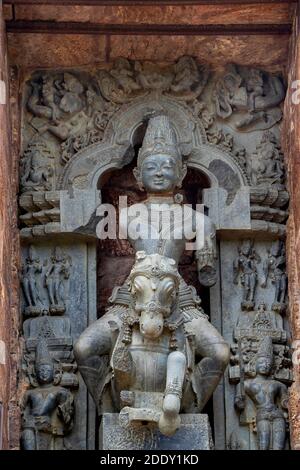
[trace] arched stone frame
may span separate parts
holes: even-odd
[[[186,162],[188,166],[204,174],[210,182],[210,188],[204,190],[204,203],[209,209],[209,214],[215,223],[221,238],[228,232],[235,231],[251,231],[249,182],[248,177],[231,154],[223,149],[208,142],[204,128],[200,119],[196,118],[186,106],[172,99],[160,96],[159,101],[152,98],[138,100],[123,107],[109,124],[102,142],[93,145],[77,153],[66,166],[59,182],[59,189],[62,194],[61,205],[62,231],[81,233],[83,227],[68,227],[64,222],[64,214],[70,213],[73,207],[79,207],[82,199],[87,198],[90,216],[89,221],[94,217],[97,206],[101,201],[101,191],[98,185],[105,173],[121,168],[131,162],[134,156],[133,148],[136,143],[136,137],[138,130],[152,111],[163,111],[168,115],[177,135],[182,150],[187,156]],[[224,397],[223,383],[220,383],[214,395],[214,413],[215,427],[218,431],[215,437],[217,447],[222,448],[226,446],[224,437],[225,433],[225,410],[223,405]],[[210,291],[211,321],[218,330],[222,332],[222,300],[220,272],[217,283]],[[92,247],[91,256],[95,256],[97,243],[89,241]],[[96,280],[93,276],[89,276],[90,282],[95,286]],[[92,238],[96,236],[95,231],[89,234]],[[96,318],[96,311],[89,317]],[[235,183],[228,187],[230,181]]]

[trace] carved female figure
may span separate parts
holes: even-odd
[[[50,302],[50,312],[55,313],[64,313],[65,309],[65,300],[61,290],[63,290],[62,279],[69,279],[69,263],[65,255],[61,251],[60,249],[56,247],[53,254],[51,258],[51,263],[48,269],[45,274],[45,284],[47,288]]]
[[[24,313],[37,314],[41,313],[42,305],[42,301],[40,297],[39,286],[37,281],[37,277],[42,271],[42,266],[40,260],[40,258],[36,255],[34,247],[30,245],[29,250],[29,254],[25,261],[25,265],[22,266],[22,275],[21,282],[25,299],[27,306]]]
[[[261,342],[256,358],[256,377],[253,379],[246,379],[244,385],[245,393],[252,401],[256,408],[256,423],[258,442],[258,446],[260,450],[281,450],[285,448],[286,424],[283,409],[287,409],[287,387],[282,383],[270,377],[273,363],[273,349],[271,337],[266,336]],[[245,397],[241,395],[241,384],[237,388],[237,393],[235,399],[235,405],[237,409],[242,410],[245,408]]]

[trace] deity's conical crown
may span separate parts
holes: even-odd
[[[53,366],[53,360],[49,352],[46,340],[45,338],[41,338],[38,342],[36,352],[36,366],[45,365],[49,365]]]
[[[265,336],[260,343],[257,354],[257,357],[261,357],[273,359],[273,351],[272,338],[269,336]]]
[[[138,165],[141,165],[144,159],[150,155],[161,154],[167,155],[181,163],[181,156],[175,132],[167,116],[165,115],[158,115],[150,118],[148,124],[141,149],[139,150],[138,159]]]

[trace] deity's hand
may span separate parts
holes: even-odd
[[[237,396],[236,396],[234,401],[234,405],[237,409],[241,411],[245,409],[245,397],[239,395]]]

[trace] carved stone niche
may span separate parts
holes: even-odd
[[[63,439],[65,448],[95,448],[95,408],[78,373],[72,357],[72,345],[84,329],[97,318],[96,272],[103,274],[100,262],[96,267],[96,245],[97,209],[102,200],[101,187],[113,172],[134,164],[135,151],[141,143],[146,122],[153,113],[163,113],[168,116],[190,172],[197,170],[206,182],[202,200],[216,226],[219,267],[217,284],[210,289],[210,320],[232,346],[233,363],[224,376],[223,384],[217,388],[212,405],[216,448],[236,447],[257,448],[257,438],[252,411],[251,422],[243,423],[234,405],[237,385],[240,381],[239,342],[249,342],[252,356],[257,353],[261,336],[268,333],[272,340],[276,374],[272,379],[286,385],[290,384],[289,359],[289,327],[285,313],[288,309],[284,260],[284,242],[288,200],[280,141],[281,103],[285,95],[281,77],[261,70],[230,64],[224,73],[209,71],[208,65],[197,63],[193,57],[182,57],[173,64],[165,65],[119,58],[107,68],[96,67],[77,70],[48,70],[34,72],[23,88],[22,149],[20,182],[21,236],[23,244],[22,303],[26,356],[32,370],[40,338],[45,336],[48,350],[61,371],[62,387],[73,391],[76,418]],[[251,240],[249,253],[243,246],[243,240]],[[75,374],[79,383],[79,389],[73,387]],[[232,264],[242,254],[242,259]],[[258,307],[263,302],[267,308]]]

